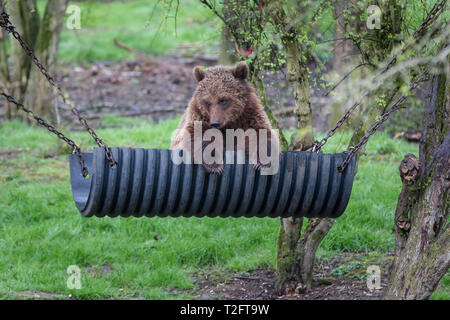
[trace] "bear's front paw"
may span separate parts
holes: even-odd
[[[212,174],[223,174],[224,169],[224,165],[222,164],[212,163],[214,164],[209,164],[203,163],[202,165],[206,172]]]

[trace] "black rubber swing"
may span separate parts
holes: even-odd
[[[95,148],[93,153],[82,153],[90,175],[86,180],[80,173],[80,163],[75,155],[70,154],[70,170],[73,195],[76,206],[84,217],[118,217],[143,217],[165,216],[204,217],[328,217],[337,218],[344,212],[350,197],[356,165],[356,157],[352,158],[348,165],[342,173],[335,169],[344,161],[345,153],[329,154],[301,151],[286,151],[281,153],[278,173],[274,175],[261,175],[247,161],[246,164],[224,164],[223,175],[207,174],[200,164],[174,164],[171,158],[171,152],[182,152],[169,150],[151,149],[111,148],[117,166],[110,167],[103,148]]]

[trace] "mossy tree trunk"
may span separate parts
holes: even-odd
[[[424,111],[422,139],[420,145],[419,160],[412,154],[406,155],[400,166],[400,173],[403,183],[403,187],[398,200],[394,224],[396,239],[395,257],[390,272],[390,280],[383,299],[428,299],[450,267],[450,225],[449,221],[450,205],[449,195],[450,185],[450,90],[449,67],[447,63],[446,72],[432,77],[431,91]]]
[[[281,219],[277,243],[276,270],[277,277],[275,285],[278,294],[288,294],[308,290],[312,283],[312,274],[317,248],[332,226],[334,219],[307,219],[290,217]],[[287,21],[287,16],[281,4],[272,3],[270,13],[274,23],[281,37],[281,41],[286,53],[287,79],[294,93],[297,119],[297,128],[291,140],[289,148],[293,150],[307,150],[311,148],[314,142],[314,137],[312,111],[310,97],[310,87],[307,68],[305,61],[305,54],[298,39],[299,31]],[[307,220],[307,226],[302,234],[302,225]]]

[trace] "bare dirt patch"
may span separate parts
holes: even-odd
[[[156,120],[164,119],[181,114],[186,107],[196,87],[196,83],[191,75],[193,67],[198,64],[205,65],[212,64],[208,61],[174,57],[165,57],[155,62],[144,61],[98,62],[89,66],[65,66],[62,77],[66,88],[75,104],[84,116],[95,126],[102,126],[103,117],[113,114],[118,114],[124,117],[138,117]],[[60,105],[61,118],[75,129],[80,129],[67,106]]]
[[[391,260],[392,256],[380,257],[374,257],[367,254],[343,254],[330,259],[317,259],[314,271],[314,279],[312,289],[308,291],[290,295],[279,296],[275,291],[274,285],[275,279],[275,272],[270,268],[262,268],[248,272],[232,272],[228,270],[206,270],[192,275],[194,282],[195,288],[184,292],[191,295],[196,299],[229,299],[244,300],[251,299],[311,300],[371,300],[380,298],[383,289],[370,291],[367,286],[366,274],[368,265],[378,265],[381,270],[381,284],[384,289],[387,283],[387,269]],[[183,293],[178,290],[171,290],[170,293]]]
[[[31,290],[29,291],[21,291],[14,294],[14,298],[20,300],[52,300],[67,299],[71,297],[69,296],[52,292],[44,292],[35,290]]]
[[[5,150],[0,150],[0,159],[13,159],[17,157],[23,150],[21,149],[7,149]]]

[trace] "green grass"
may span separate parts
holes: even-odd
[[[0,250],[0,298],[23,297],[30,291],[48,292],[62,295],[53,298],[66,298],[70,294],[76,298],[183,298],[183,295],[169,295],[169,288],[192,288],[192,281],[188,274],[208,268],[246,271],[262,266],[275,267],[275,246],[279,223],[279,219],[217,218],[101,218],[83,218],[74,206],[70,186],[66,151],[57,144],[55,138],[44,130],[17,122],[2,122],[0,128]],[[391,139],[386,134],[376,134],[367,147],[367,156],[361,159],[348,209],[337,222],[319,247],[318,256],[327,257],[344,252],[386,252],[393,249],[394,243],[392,228],[395,206],[400,187],[397,167],[406,152],[417,153],[417,145]],[[100,129],[96,132],[112,146],[121,146],[155,148],[168,148],[170,141],[170,133],[176,128],[179,118],[155,124],[111,116],[105,119],[104,124],[120,125],[120,128]],[[66,285],[67,275],[66,270],[69,265],[79,265],[82,275],[82,290],[69,290]],[[334,138],[325,148],[328,153],[342,150],[349,136],[344,134]],[[69,132],[70,136],[82,145],[84,150],[89,150],[94,145],[85,132]],[[448,276],[433,297],[437,299],[449,299],[450,286]],[[6,150],[19,152],[7,157]],[[155,234],[159,234],[159,240],[154,240]]]
[[[182,0],[178,9],[177,17],[175,21],[175,3],[171,8],[156,1],[135,0],[123,2],[115,1],[108,3],[103,3],[94,1],[78,2],[72,2],[81,8],[81,30],[69,30],[65,23],[62,31],[59,52],[60,59],[65,62],[78,61],[91,62],[101,60],[115,60],[131,58],[131,54],[126,51],[115,46],[112,41],[116,39],[136,49],[150,54],[163,55],[174,51],[180,53],[178,49],[179,45],[189,43],[193,46],[190,50],[200,50],[207,54],[213,50],[217,51],[218,42],[220,38],[220,23],[210,10],[200,4],[195,0]],[[42,13],[46,1],[40,1],[40,10]],[[183,54],[189,54],[189,50],[185,50]]]
[[[432,294],[431,299],[434,300],[450,300],[450,272],[447,272],[447,273],[441,281],[440,285],[436,291]]]

